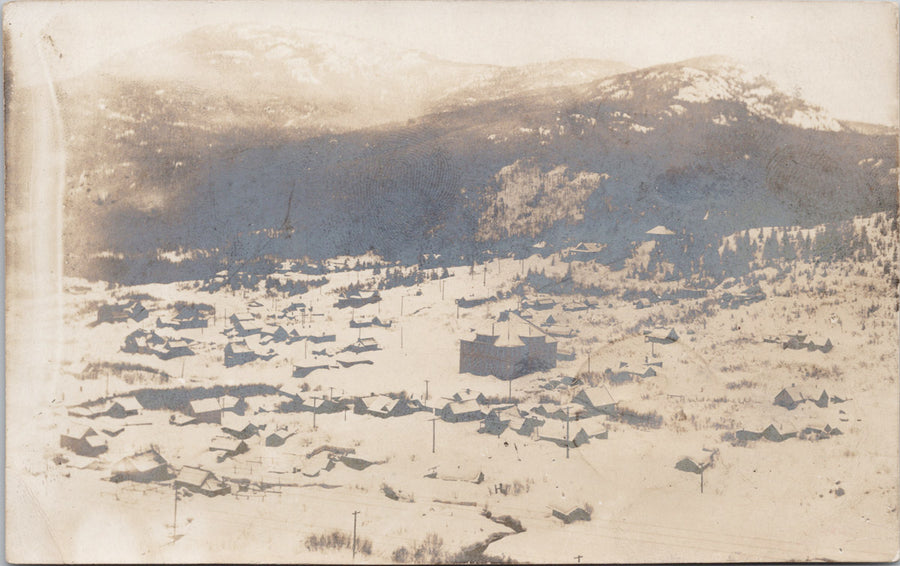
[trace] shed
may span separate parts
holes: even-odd
[[[450,402],[445,404],[440,413],[442,419],[449,422],[464,422],[484,419],[486,415],[475,399],[465,400],[467,401]]]
[[[551,507],[552,516],[557,518],[563,521],[563,523],[568,524],[577,521],[591,521],[591,513],[583,507],[576,506],[567,508]]]
[[[156,481],[164,481],[171,478],[168,463],[156,450],[151,449],[122,459],[113,466],[110,481],[116,483],[124,481],[131,481],[145,483]]]
[[[379,345],[375,339],[370,337],[358,339],[355,343],[351,344],[344,348],[344,351],[350,351],[358,354],[363,352],[379,350],[381,349]]]
[[[129,396],[120,398],[114,402],[106,412],[107,415],[116,418],[125,418],[125,417],[137,415],[143,408],[134,396]]]
[[[265,440],[265,445],[268,447],[279,447],[285,444],[286,441],[289,437],[294,435],[295,433],[274,432],[268,435]]]
[[[236,313],[231,315],[229,319],[238,335],[243,336],[260,333],[262,326],[251,313]]]
[[[222,411],[221,404],[218,398],[206,398],[204,399],[196,399],[190,402],[188,409],[189,416],[194,417],[195,422],[203,422],[221,424],[221,419]]]
[[[239,439],[222,437],[216,437],[212,439],[209,450],[219,452],[218,460],[220,461],[243,454],[249,451],[249,447],[245,441]]]
[[[184,488],[190,491],[211,497],[228,494],[231,491],[230,486],[218,479],[213,472],[196,467],[188,466],[184,466],[179,472],[174,483],[175,488]]]
[[[650,342],[664,344],[670,344],[675,342],[680,338],[674,328],[657,328],[645,333],[645,341]]]
[[[705,469],[711,465],[711,461],[708,457],[698,458],[684,456],[675,464],[675,468],[681,471],[698,474],[702,473]]]
[[[406,400],[404,399],[394,399],[390,397],[382,395],[377,395],[366,397],[358,398],[354,400],[354,412],[358,414],[368,414],[383,418],[407,415],[412,412]]]
[[[108,451],[108,447],[106,441],[101,437],[97,433],[93,428],[82,425],[74,425],[68,429],[66,433],[61,434],[60,439],[60,446],[69,450],[81,456],[95,457]]]
[[[615,411],[616,402],[605,387],[596,387],[594,388],[585,388],[578,392],[573,398],[573,402],[581,404],[587,409],[595,411],[599,413],[611,413]]]
[[[253,361],[258,357],[256,353],[250,349],[246,342],[242,341],[227,344],[224,353],[224,363],[226,367],[232,367]]]

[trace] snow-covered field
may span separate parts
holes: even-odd
[[[27,551],[18,560],[128,562],[349,562],[352,548],[322,548],[310,543],[310,536],[338,532],[352,538],[355,510],[360,547],[354,560],[372,562],[428,560],[505,558],[525,562],[894,560],[898,547],[898,446],[897,303],[889,278],[873,264],[790,264],[793,280],[772,268],[757,281],[767,299],[737,308],[720,308],[719,298],[742,287],[716,288],[699,298],[651,302],[644,309],[621,297],[624,289],[678,290],[682,283],[641,281],[599,265],[574,264],[573,277],[615,289],[586,310],[565,310],[561,306],[586,297],[549,295],[557,304],[548,310],[523,310],[536,334],[547,316],[578,334],[556,341],[575,358],[509,382],[459,372],[459,341],[480,332],[502,334],[510,323],[497,320],[502,311],[521,309],[518,294],[471,308],[457,308],[456,298],[506,295],[528,271],[564,274],[570,265],[554,256],[450,268],[449,277],[381,291],[382,301],[359,308],[334,309],[339,289],[351,284],[375,287],[383,275],[368,270],[328,273],[328,284],[291,298],[256,290],[206,292],[192,282],[109,289],[105,283],[70,280],[66,283],[63,366],[51,375],[10,375],[7,412],[7,498],[18,514],[9,524],[6,540]],[[69,412],[142,390],[248,385],[271,385],[267,395],[247,395],[244,415],[225,412],[221,422],[174,426],[168,420],[184,411],[147,408],[123,419],[74,417]],[[493,403],[482,410],[505,406],[510,392],[520,412],[554,404],[572,410],[571,435],[581,428],[607,431],[609,435],[569,449],[541,437],[565,438],[565,421],[548,418],[534,435],[481,433],[481,422],[432,421],[454,394],[472,398],[479,392]],[[230,486],[232,493],[214,498],[177,490],[171,481],[110,483],[111,470],[123,459],[153,446],[174,473],[189,465],[207,469]],[[250,311],[264,324],[279,324],[302,335],[336,334],[334,343],[247,341],[260,351],[271,347],[278,355],[227,368],[222,361],[232,314]],[[310,409],[326,399],[346,399],[390,393],[430,409],[387,418],[347,411],[314,415]],[[126,336],[141,327],[169,338],[189,338],[195,355],[166,360],[121,350]],[[79,422],[92,426],[107,443],[109,451],[95,458],[78,457],[60,446],[60,435]],[[172,317],[176,300],[214,306],[207,329],[156,329],[156,318]],[[98,305],[138,297],[151,314],[145,320],[94,325]],[[222,460],[210,448],[226,427],[238,430],[250,424],[267,427],[245,440],[247,452]],[[583,389],[606,388],[618,405],[614,415],[580,415],[573,397]],[[780,389],[795,386],[815,398],[824,388],[831,402],[821,407],[808,400],[792,410],[772,404]],[[831,351],[793,350],[763,339],[796,333],[819,345],[830,339]],[[800,433],[781,442],[736,440],[737,430],[761,432],[772,423],[781,434]],[[603,373],[624,363],[657,374],[619,384]],[[650,345],[642,332],[658,325],[677,330],[677,342]],[[684,455],[713,462],[700,476],[674,467]],[[591,520],[563,524],[550,509],[588,509]],[[382,349],[358,354],[339,351],[359,339],[372,337]],[[312,307],[310,316],[273,319],[294,301]],[[391,320],[390,327],[351,328],[350,320]],[[9,322],[27,324],[37,305],[12,312]],[[818,438],[802,430],[827,425],[842,432]],[[330,366],[293,379],[293,366]],[[339,456],[347,452],[370,465],[358,470]],[[282,446],[265,445],[271,433],[290,434]],[[518,520],[521,530],[489,519],[487,515]],[[278,408],[293,395],[303,399],[302,407]],[[144,369],[93,365],[134,363]],[[344,367],[336,360],[373,362]],[[574,384],[557,383],[561,376],[580,379]]]

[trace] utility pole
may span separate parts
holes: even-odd
[[[511,403],[512,403],[512,399],[511,390],[512,379],[510,379],[508,383],[509,385],[508,402]]]
[[[569,406],[567,406],[566,413],[566,457],[568,460],[569,456],[570,447],[569,436],[570,433],[569,428]]]
[[[403,328],[401,325],[400,330],[400,346],[402,350],[403,348]]]
[[[424,402],[427,403],[428,399],[428,392],[429,380],[426,379],[425,381],[426,387],[425,397]]]
[[[403,309],[404,303],[404,297],[405,296],[401,295],[401,309],[400,314],[401,318],[403,316],[404,308]]]
[[[433,425],[432,429],[432,453],[435,453],[436,428],[436,421],[439,419],[436,417],[431,419],[430,419]]]
[[[174,500],[173,523],[173,544],[177,538],[176,530],[177,526],[177,504],[179,499],[178,490],[173,483],[174,491]]]
[[[355,559],[356,550],[357,536],[357,516],[359,513],[358,509],[352,512],[354,519],[353,533],[352,546],[352,551],[353,559]]]
[[[578,555],[574,557],[576,558],[577,563],[580,563],[583,556],[581,555]]]
[[[330,391],[329,398],[331,401],[333,398],[333,391],[334,387],[332,386],[329,387]]]
[[[318,398],[317,396],[313,396],[314,403],[313,414],[313,430],[316,430],[316,407]]]
[[[444,280],[441,280],[440,289],[441,287],[441,299],[443,302],[444,298]]]

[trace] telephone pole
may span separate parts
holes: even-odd
[[[430,419],[432,423],[433,427],[432,428],[432,453],[435,453],[436,429],[436,421],[439,419],[436,417],[431,419]]]
[[[569,437],[570,432],[569,429],[569,408],[567,405],[566,412],[566,458],[569,459],[570,444]]]
[[[178,490],[173,483],[174,491],[174,500],[173,523],[173,544],[177,538],[176,530],[177,526],[177,504],[179,499]]]
[[[316,414],[317,402],[318,398],[317,396],[313,396],[314,403],[313,412],[313,430],[316,430]]]
[[[352,549],[352,553],[353,559],[355,559],[357,539],[357,516],[359,513],[358,509],[352,512],[354,519],[353,530]]]
[[[425,397],[424,402],[427,403],[428,399],[428,392],[429,380],[426,379],[425,381],[426,387]]]

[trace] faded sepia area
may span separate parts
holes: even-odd
[[[9,562],[304,563],[887,561],[898,559],[898,450],[898,13],[894,3],[829,2],[401,3],[396,2],[17,2],[4,6],[6,221],[6,557]]]

